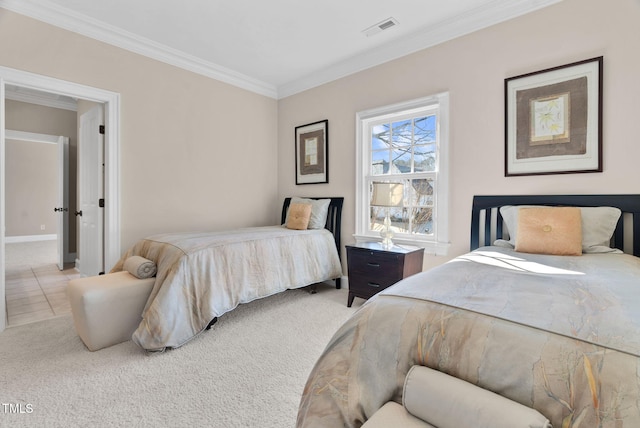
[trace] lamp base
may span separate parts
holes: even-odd
[[[393,237],[393,232],[391,228],[391,223],[388,208],[387,213],[383,225],[384,225],[383,229],[380,234],[383,239],[381,243],[384,248],[387,249],[393,247],[393,243],[391,238]]]

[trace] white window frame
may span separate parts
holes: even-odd
[[[408,115],[432,114],[436,111],[437,119],[436,123],[437,137],[437,162],[436,171],[427,175],[434,180],[436,190],[434,194],[435,207],[433,212],[434,220],[434,233],[430,235],[396,234],[393,238],[394,243],[413,245],[425,248],[426,254],[446,255],[450,246],[449,237],[449,196],[449,95],[447,91],[435,95],[372,109],[356,113],[356,217],[355,222],[356,230],[354,236],[357,243],[381,240],[379,233],[369,230],[370,219],[368,178],[371,172],[371,152],[370,129],[373,124],[378,123],[383,119],[388,122],[392,122]],[[405,178],[422,176],[421,172],[413,174],[403,174]],[[388,180],[403,178],[399,175],[389,175]]]

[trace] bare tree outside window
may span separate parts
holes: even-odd
[[[420,177],[420,173],[434,173],[437,168],[437,119],[435,115],[427,115],[386,123],[377,124],[371,128],[371,176],[378,180],[388,178],[389,181],[404,183],[404,203],[402,208],[391,208],[390,217],[394,231],[400,233],[429,235],[433,233],[434,189],[434,180],[427,177]],[[386,210],[370,206],[370,229],[376,231],[380,230],[386,214]]]

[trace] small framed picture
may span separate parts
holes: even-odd
[[[294,128],[295,130],[295,148],[296,170],[296,184],[305,184],[328,183],[328,120],[323,120]]]
[[[602,172],[602,80],[603,56],[591,59],[505,79],[505,176],[575,173]]]

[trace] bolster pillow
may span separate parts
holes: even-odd
[[[409,413],[439,428],[480,427],[505,428],[552,428],[549,420],[537,411],[500,395],[444,373],[422,366],[413,366],[406,377],[403,394],[403,404]]]
[[[131,256],[124,261],[123,269],[127,271],[131,274],[140,279],[150,278],[156,275],[157,269],[156,264],[152,261],[147,259],[140,256]]]

